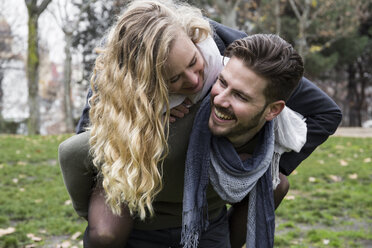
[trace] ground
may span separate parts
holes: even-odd
[[[372,128],[351,127],[339,127],[336,131],[334,135],[334,136],[353,137],[372,137]]]

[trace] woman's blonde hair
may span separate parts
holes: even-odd
[[[162,162],[168,151],[167,145],[169,112],[168,93],[168,83],[166,77],[165,65],[172,43],[182,29],[196,43],[207,37],[210,32],[209,22],[202,17],[200,10],[184,4],[179,4],[169,1],[134,1],[129,4],[124,12],[110,31],[107,42],[101,53],[97,58],[91,82],[93,93],[90,103],[91,136],[90,141],[94,165],[100,169],[104,189],[106,193],[106,200],[114,213],[120,215],[122,203],[126,203],[132,215],[136,215],[141,219],[153,214],[152,201],[162,187]]]

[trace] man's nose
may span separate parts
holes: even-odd
[[[213,101],[214,105],[216,105],[220,107],[227,108],[231,105],[230,104],[228,97],[228,90],[226,89],[222,89],[214,96],[214,100]]]

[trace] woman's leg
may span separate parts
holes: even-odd
[[[287,178],[284,174],[280,173],[279,172],[280,183],[274,191],[274,200],[275,208],[276,210],[286,195],[288,193],[290,184]]]
[[[127,207],[123,205],[121,216],[114,215],[112,212],[110,207],[106,204],[103,187],[97,186],[93,191],[90,201],[88,219],[88,226],[84,235],[84,248],[103,248],[107,247],[114,248],[124,248],[133,227],[133,220]]]
[[[89,132],[85,132],[80,134],[72,136],[60,144],[58,149],[59,161],[65,185],[72,201],[73,206],[78,215],[87,219],[88,213],[89,199],[95,183],[95,170],[90,156],[89,155]]]

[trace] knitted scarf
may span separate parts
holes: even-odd
[[[272,122],[267,122],[259,134],[259,143],[252,157],[242,162],[233,146],[226,138],[213,136],[208,127],[208,121],[210,114],[210,97],[208,96],[203,102],[195,118],[193,129],[190,138],[185,167],[185,178],[183,204],[183,218],[181,242],[185,248],[196,248],[201,234],[208,226],[208,209],[206,195],[206,190],[209,180],[209,169],[211,172],[211,181],[212,185],[227,185],[217,180],[226,180],[228,175],[245,175],[244,182],[244,192],[226,198],[226,200],[234,199],[233,202],[241,201],[249,192],[249,204],[247,225],[247,247],[273,247],[275,222],[274,207],[272,192],[272,187],[271,170],[268,171],[274,151],[274,130]],[[243,180],[236,180],[231,177],[232,181],[228,182],[233,190]],[[215,190],[220,194],[221,198],[225,198],[222,191]],[[213,172],[218,175],[212,176]],[[210,166],[212,161],[213,166]],[[211,167],[215,168],[210,170]]]

